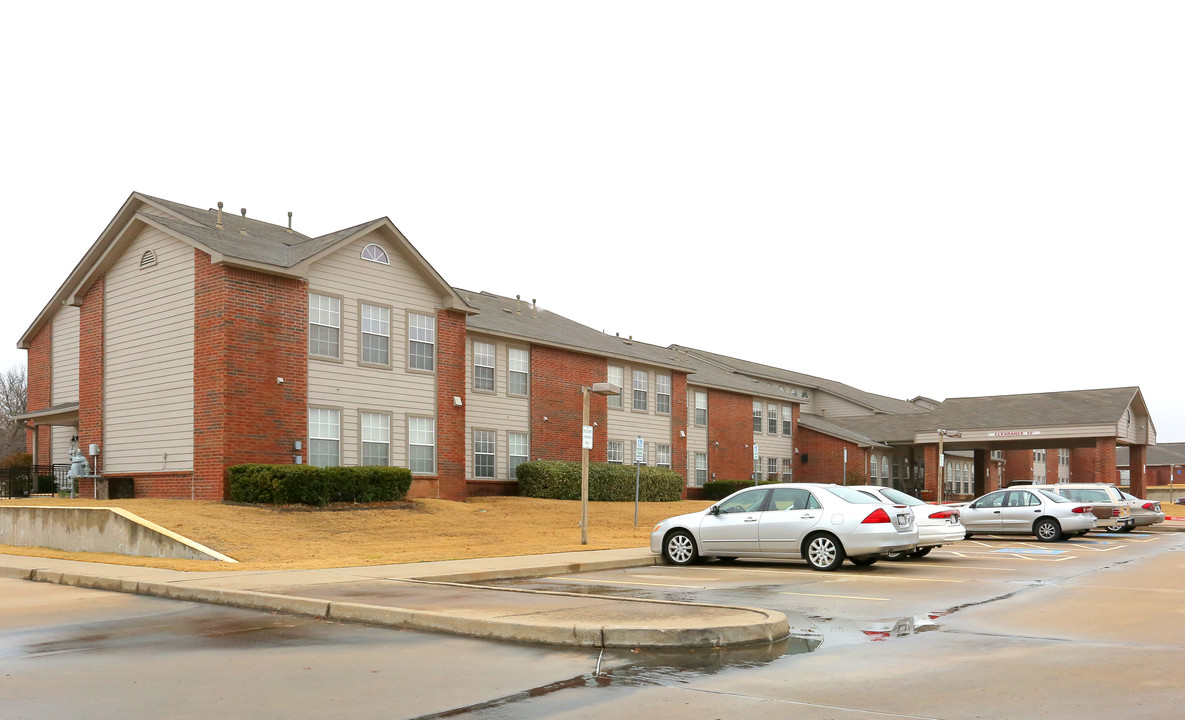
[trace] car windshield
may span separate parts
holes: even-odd
[[[1037,490],[1041,495],[1057,503],[1067,503],[1072,501],[1055,493],[1047,490]]]
[[[837,486],[824,488],[824,490],[850,503],[863,504],[880,504],[882,501],[872,496],[851,488]]]
[[[881,490],[881,494],[885,497],[896,503],[911,506],[917,506],[927,504],[923,501],[901,491],[891,488],[886,488]]]
[[[1063,494],[1074,501],[1083,502],[1104,503],[1113,502],[1113,500],[1105,490],[1101,489],[1063,489]]]

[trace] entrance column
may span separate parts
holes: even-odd
[[[1095,457],[1093,472],[1093,477],[1085,482],[1104,483],[1116,483],[1116,449],[1114,437],[1104,437],[1096,438]]]
[[[923,446],[923,460],[924,488],[921,493],[921,499],[930,502],[936,501],[938,496],[938,448],[936,444],[928,444]]]
[[[1129,449],[1129,493],[1141,499],[1146,498],[1145,475],[1146,445],[1131,445]]]
[[[990,451],[982,449],[974,449],[973,474],[973,494],[978,497],[988,492],[988,484],[989,457]]]

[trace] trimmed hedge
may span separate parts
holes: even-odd
[[[704,483],[703,488],[704,498],[711,500],[717,500],[722,499],[742,489],[779,481],[763,481],[756,483],[752,480],[718,480]]]
[[[518,491],[520,496],[564,500],[581,500],[581,463],[573,461],[529,461],[518,465],[516,475],[519,482]],[[635,497],[635,467],[608,463],[589,463],[589,501],[632,502]],[[683,478],[673,470],[642,466],[638,496],[643,502],[667,502],[679,500],[685,484]]]
[[[333,502],[367,503],[399,500],[406,496],[412,479],[410,470],[404,468],[372,466],[356,467],[317,467],[305,465],[282,465],[246,464],[229,467],[230,489],[230,500],[238,502],[276,504],[304,504],[320,506]]]

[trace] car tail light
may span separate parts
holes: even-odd
[[[883,523],[891,523],[888,513],[882,508],[877,508],[862,521],[862,524]]]
[[[1112,517],[1119,517],[1121,516],[1121,512],[1120,508],[1117,507],[1112,509]]]
[[[1142,507],[1143,509],[1148,510],[1154,510],[1154,503],[1150,502],[1149,503],[1145,503]]]
[[[946,510],[933,513],[929,515],[929,519],[948,519],[952,517],[958,518],[961,514],[956,510]]]
[[[1093,506],[1079,506],[1072,509],[1074,513],[1093,513]]]

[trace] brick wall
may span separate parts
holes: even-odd
[[[1095,438],[1094,461],[1089,479],[1081,480],[1075,482],[1109,482],[1113,476],[1116,465],[1116,438]]]
[[[303,281],[210,263],[210,255],[195,249],[194,474],[195,497],[220,501],[226,497],[226,467],[247,463],[293,463],[294,442],[300,440],[306,448],[298,453],[307,457],[307,289]],[[189,497],[188,479],[136,475],[136,495],[150,497]]]
[[[685,488],[688,479],[686,430],[688,425],[687,390],[687,373],[671,372],[671,442],[672,462],[671,469],[683,476]]]
[[[1060,468],[1059,461],[1059,450],[1055,448],[1046,450],[1045,467],[1046,482],[1050,484],[1056,484],[1059,480],[1059,472]]]
[[[437,319],[437,471],[439,497],[451,500],[463,500],[467,497],[466,468],[465,406],[456,407],[454,397],[466,398],[466,324],[464,314],[453,311],[440,310]]]
[[[1094,482],[1095,448],[1071,448],[1070,482],[1080,483],[1085,482]],[[1104,477],[1112,477],[1110,473]]]
[[[752,418],[752,397],[709,388],[708,457],[710,480],[743,480],[751,478],[753,471],[753,458],[751,445],[753,441]]]
[[[607,376],[607,361],[603,358],[548,347],[531,346],[531,385],[530,390],[531,454],[533,458],[575,461],[581,460],[582,404],[581,387],[604,381]],[[594,442],[589,454],[590,462],[604,462],[606,458],[607,399],[603,396],[592,395],[590,401],[590,424],[596,422],[600,432],[594,431]]]
[[[1146,471],[1146,445],[1134,445],[1129,447],[1129,493],[1139,498],[1146,498],[1145,489],[1148,484],[1148,477]],[[1108,481],[1105,476],[1100,476],[1100,481]],[[1100,471],[1105,471],[1105,468],[1100,468]]]
[[[52,392],[52,321],[42,326],[32,340],[27,353],[27,410],[31,412],[45,409],[51,406]],[[33,433],[37,432],[37,451],[38,457],[34,459],[35,464],[50,464],[52,455],[52,432],[49,426],[26,430],[26,451],[32,453],[33,449]]]
[[[844,483],[844,465],[843,452],[846,447],[848,454],[847,473],[859,473],[866,478],[866,469],[864,465],[865,452],[854,443],[850,442],[806,428],[798,427],[795,432],[795,445],[800,450],[794,470],[795,482]],[[801,462],[804,453],[807,457],[807,462]]]
[[[1004,450],[1005,463],[1004,470],[1004,486],[1019,481],[1032,481],[1034,477],[1034,465],[1033,450]]]
[[[91,443],[103,444],[103,435],[104,302],[105,288],[105,278],[98,278],[84,296],[80,311],[79,370],[79,447],[87,453]],[[91,468],[93,473],[101,471],[103,464],[102,453]]]

